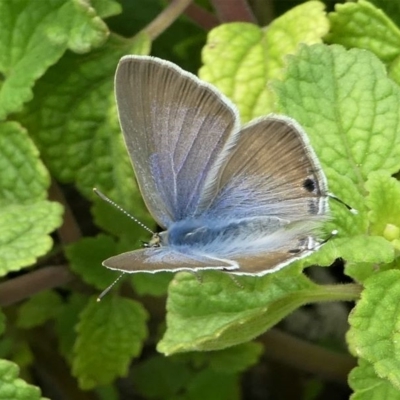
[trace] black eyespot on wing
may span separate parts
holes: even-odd
[[[303,182],[303,186],[309,193],[314,192],[316,188],[316,184],[314,180],[310,178],[308,178]]]

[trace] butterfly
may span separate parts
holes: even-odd
[[[129,273],[138,272],[224,270],[237,275],[262,275],[278,270],[295,260],[306,256],[320,246],[316,234],[329,214],[327,181],[318,159],[304,131],[296,121],[286,116],[274,115],[258,118],[241,127],[238,111],[234,104],[214,87],[170,62],[153,57],[132,55],[123,57],[120,61],[115,75],[115,89],[119,118],[127,149],[132,162],[138,184],[148,209],[163,232],[155,234],[147,247],[113,256],[102,263],[107,267]]]

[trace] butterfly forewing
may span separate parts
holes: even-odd
[[[237,113],[233,105],[212,87],[200,81],[197,77],[182,70],[173,64],[149,57],[139,56],[127,56],[120,61],[115,78],[116,96],[120,121],[125,140],[145,203],[160,226],[167,227],[173,222],[190,216],[198,204],[208,172],[229,140],[233,140],[238,128]]]

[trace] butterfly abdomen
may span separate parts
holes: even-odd
[[[285,229],[289,222],[275,217],[261,217],[256,218],[247,218],[229,222],[221,220],[213,220],[197,219],[185,220],[174,223],[168,230],[168,245],[175,250],[194,253],[206,251],[209,253],[220,256],[226,256],[239,252],[243,252],[245,249],[257,251],[266,245],[262,238],[269,237],[275,233]]]

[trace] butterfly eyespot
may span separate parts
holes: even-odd
[[[315,181],[313,179],[309,178],[307,178],[303,183],[303,187],[310,193],[315,191],[316,187]]]

